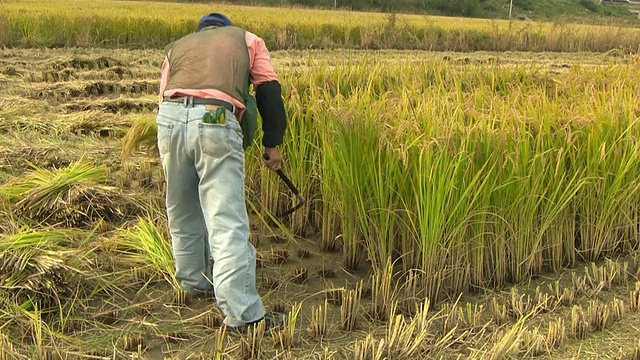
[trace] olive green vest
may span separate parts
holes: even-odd
[[[229,95],[244,104],[246,108],[240,121],[243,135],[243,148],[247,148],[252,144],[257,128],[257,119],[258,113],[256,99],[249,91],[250,77],[250,60],[245,38],[245,30],[231,26],[223,27],[209,27],[188,35],[166,46],[165,50],[170,66],[168,81],[165,90],[180,89],[213,89],[221,91]]]
[[[226,27],[210,27],[188,35],[167,46],[165,50],[169,60],[170,70],[167,84],[165,90],[180,89],[213,89],[221,91],[244,103],[248,94],[250,63],[245,37],[245,31],[237,27],[230,26]]]

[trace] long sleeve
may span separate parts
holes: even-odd
[[[263,120],[262,127],[264,134],[262,144],[266,147],[274,147],[282,143],[287,124],[286,112],[284,106],[281,94],[281,86],[277,80],[261,83],[256,89],[256,97],[258,109]]]
[[[262,141],[263,146],[268,147],[274,147],[282,143],[287,124],[286,114],[281,93],[281,86],[273,67],[268,50],[263,40],[250,32],[246,32],[247,45],[249,50],[251,68],[250,75],[250,81],[254,86],[256,93],[257,106],[263,121],[262,126],[264,134]]]

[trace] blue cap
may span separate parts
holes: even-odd
[[[200,20],[198,24],[198,29],[201,29],[206,22],[214,21],[219,23],[223,25],[224,26],[231,26],[232,24],[230,20],[224,15],[220,13],[209,13],[211,14],[204,15]]]

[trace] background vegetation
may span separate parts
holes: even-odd
[[[391,13],[371,13],[293,8],[266,8],[224,5],[216,5],[215,10],[224,12],[237,24],[263,37],[271,50],[335,48],[370,49],[417,49],[435,51],[574,51],[603,52],[615,49],[627,52],[637,50],[640,37],[640,30],[614,23],[609,26],[601,26],[559,22],[552,23],[478,19],[455,21],[448,17],[425,15],[407,15]],[[0,15],[0,44],[11,47],[29,47],[33,46],[62,47],[74,46],[89,47],[161,48],[167,43],[192,31],[201,15],[213,10],[211,5],[183,3],[170,5],[172,15],[168,16],[166,3],[130,2],[116,2],[111,0],[79,1],[70,4],[61,0],[48,1],[44,3],[34,0],[7,0],[2,4],[5,10]]]
[[[510,0],[365,0],[260,0],[256,1],[238,0],[230,0],[225,3],[237,5],[293,6],[301,6],[313,8],[335,8],[357,10],[410,13],[504,19],[509,17]],[[598,0],[547,0],[543,1],[527,0],[513,0],[512,16],[525,15],[534,20],[570,21],[607,23],[614,21],[618,23],[637,24],[637,18],[622,6],[602,6]],[[206,3],[206,1],[183,0],[182,2],[197,3]]]

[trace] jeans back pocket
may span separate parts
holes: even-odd
[[[170,152],[171,146],[172,133],[174,125],[172,124],[168,124],[157,122],[157,144],[160,156],[163,157]]]
[[[213,124],[199,123],[199,140],[202,153],[214,157],[222,157],[231,151],[230,140],[230,130],[225,124]]]

